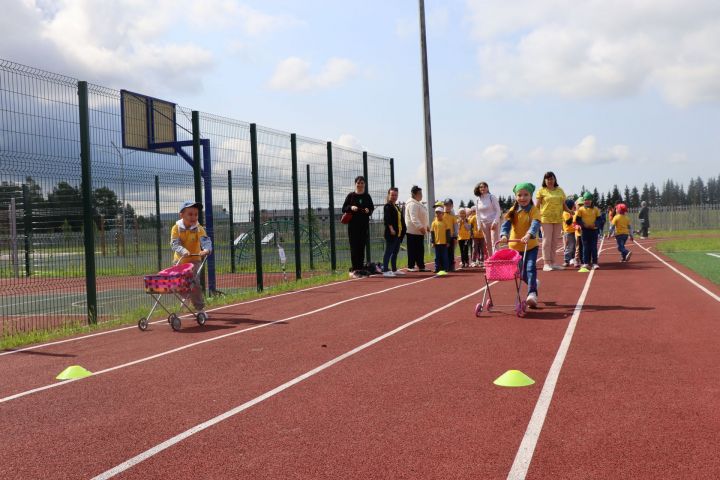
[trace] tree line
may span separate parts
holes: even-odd
[[[666,180],[660,188],[653,183],[645,183],[641,189],[636,186],[630,187],[626,185],[622,192],[616,184],[609,192],[599,192],[596,187],[591,190],[596,204],[601,208],[606,208],[623,202],[630,208],[638,208],[643,200],[650,206],[683,206],[715,204],[720,204],[720,175],[704,180],[699,177],[690,180],[687,186],[671,180]],[[514,198],[511,194],[507,196],[497,195],[501,208],[505,210],[510,208],[514,202]],[[460,207],[472,207],[475,203],[473,198],[466,202],[460,201]],[[590,191],[583,185],[579,193]],[[569,196],[572,192],[566,191]]]
[[[81,232],[83,224],[83,207],[81,190],[65,181],[60,181],[45,195],[40,185],[31,177],[27,177],[22,184],[5,181],[0,182],[0,211],[6,212],[10,209],[11,198],[15,198],[17,212],[18,231],[22,231],[23,216],[26,210],[30,212],[33,232]],[[122,228],[123,204],[112,189],[105,186],[92,190],[92,214],[97,229],[112,230]],[[137,222],[139,227],[154,225],[155,219],[137,215],[131,204],[125,203],[124,216],[127,228]],[[9,220],[6,213],[0,216],[0,223],[7,224]],[[27,196],[27,205],[23,202]]]

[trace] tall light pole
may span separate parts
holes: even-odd
[[[122,204],[121,211],[122,231],[122,235],[123,257],[125,253],[125,240],[126,221],[125,214],[126,210],[125,187],[125,179],[124,156],[121,150],[117,146],[111,139],[111,144],[117,152],[120,159],[121,167],[121,200]]]
[[[434,176],[431,127],[430,112],[430,104],[427,57],[427,47],[425,21],[425,15],[424,0],[419,0],[420,41],[421,51],[422,70],[423,92],[424,114],[425,150],[426,158],[425,162],[427,187],[426,195],[429,212],[431,213],[435,202],[434,181]]]

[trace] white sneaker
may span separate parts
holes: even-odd
[[[393,272],[395,276],[401,276],[405,275],[405,272],[401,271],[402,270],[398,270]]]
[[[407,268],[407,271],[410,272],[417,272],[420,270],[416,267],[411,267],[413,268]]]
[[[597,264],[593,264],[592,267],[593,271],[594,270],[599,268],[599,265]]]
[[[385,277],[395,277],[395,273],[391,271],[386,271],[381,274]]]
[[[587,264],[583,264],[579,267],[582,269],[582,268],[587,269],[589,268],[589,265]]]
[[[543,271],[548,272],[553,270],[553,267],[549,264],[545,264],[543,268]]]
[[[531,292],[527,297],[526,299],[526,303],[529,308],[536,308],[538,300],[537,295],[535,292]]]
[[[552,265],[551,269],[554,270],[564,270],[565,268],[564,266],[560,265]]]
[[[569,263],[569,265],[574,267],[575,265],[576,267],[576,263],[574,259],[571,259]]]
[[[632,251],[628,251],[627,255],[626,255],[624,260],[625,262],[629,261],[632,254]]]
[[[357,279],[362,278],[362,275],[359,273],[354,271],[349,273],[349,277],[353,279]]]

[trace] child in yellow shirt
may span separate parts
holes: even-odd
[[[472,232],[472,261],[471,266],[478,267],[482,267],[485,259],[485,241],[483,232],[478,223],[478,219],[475,211],[475,207],[472,207],[471,212],[472,212],[468,220],[470,224]]]
[[[599,268],[598,261],[598,252],[597,248],[598,234],[601,221],[600,209],[593,205],[593,195],[589,192],[585,192],[582,197],[584,205],[579,208],[575,215],[575,221],[581,228],[581,234],[583,253],[583,263],[581,268],[588,268],[591,261],[593,270]]]
[[[458,212],[459,217],[457,221],[458,225],[458,240],[461,256],[461,265],[464,269],[470,266],[469,251],[468,252],[470,246],[472,231],[471,225],[468,220],[467,213],[467,209],[461,207]]]
[[[505,220],[502,225],[500,233],[500,242],[511,240],[520,240],[522,243],[511,243],[509,247],[520,252],[525,252],[520,267],[523,277],[528,286],[528,295],[526,301],[529,308],[536,308],[538,303],[536,262],[539,250],[537,236],[540,228],[541,212],[532,202],[532,198],[535,188],[533,184],[526,182],[515,185],[513,191],[516,197],[515,203],[505,216]]]
[[[625,247],[625,244],[628,238],[634,241],[630,220],[626,215],[627,211],[627,206],[622,203],[615,206],[615,214],[612,219],[612,224],[615,230],[615,236],[617,243],[618,250],[621,254],[621,262],[625,262],[629,261],[632,252]]]
[[[575,201],[568,199],[564,201],[569,211],[563,211],[562,216],[563,222],[562,226],[563,228],[564,250],[564,261],[563,266],[567,267],[576,263],[574,258],[576,249],[576,232],[573,219],[575,208]]]
[[[444,200],[444,219],[450,230],[450,236],[448,244],[448,271],[450,272],[455,271],[455,248],[458,242],[458,226],[457,221],[458,217],[455,215],[453,207],[454,207],[453,200],[449,198]]]
[[[195,274],[202,258],[212,253],[212,243],[203,226],[199,224],[199,214],[203,204],[186,200],[181,206],[179,213],[180,218],[173,226],[171,230],[171,247],[174,252],[174,260],[183,263],[194,263]],[[198,282],[194,282],[190,290],[189,299],[198,311],[202,311],[204,307],[204,300],[201,286]]]
[[[443,207],[436,207],[435,212],[436,217],[431,226],[431,241],[435,251],[435,273],[444,274],[448,269],[448,247],[451,237],[451,230],[448,226],[444,218],[445,211]]]

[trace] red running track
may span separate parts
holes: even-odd
[[[466,271],[443,278],[363,279],[216,311],[204,330],[186,320],[183,331],[175,334],[163,323],[143,333],[133,329],[0,357],[2,444],[13,448],[0,449],[0,478],[87,478],[100,474],[204,422],[217,417],[414,320],[419,321],[237,413],[146,458],[119,474],[126,478],[507,478],[588,275],[573,271],[541,273],[541,309],[523,319],[499,313],[476,319],[471,311],[481,293],[449,305],[481,287],[481,275]],[[527,473],[527,478],[719,478],[720,466],[714,454],[718,446],[717,359],[719,349],[716,301],[637,247],[630,265],[614,263],[615,254],[606,250],[593,277]],[[47,385],[62,367],[76,363],[96,371],[280,319],[280,323],[211,341],[89,378],[4,401],[9,396]],[[491,381],[509,368],[518,368],[537,380],[536,386],[518,389],[497,388]],[[496,302],[515,293],[509,283],[492,286]],[[362,295],[370,295],[294,319],[283,319]],[[719,289],[695,278],[715,293]]]

